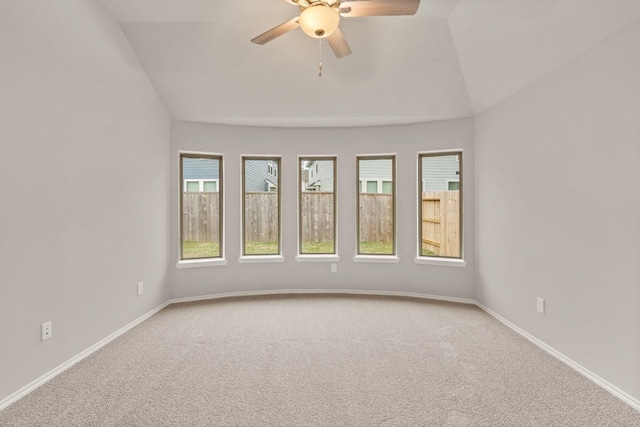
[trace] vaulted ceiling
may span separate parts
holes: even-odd
[[[338,61],[327,45],[322,48],[323,76],[318,78],[319,47],[317,42],[296,29],[263,46],[250,43],[251,38],[299,14],[296,7],[282,0],[97,0],[120,24],[133,49],[172,117],[179,120],[227,124],[279,126],[353,126],[410,123],[471,116],[508,97],[640,19],[640,0],[423,0],[415,16],[343,18],[339,26],[354,53]]]

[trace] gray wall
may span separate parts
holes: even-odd
[[[636,399],[640,398],[640,31],[639,22],[601,43],[522,91],[476,117],[476,159],[477,296],[480,302]],[[536,296],[547,301],[547,315],[536,313]]]
[[[168,217],[169,121],[166,112],[121,31],[94,1],[63,0],[54,2],[0,1],[0,195],[2,199],[0,214],[0,401],[163,303],[167,299]],[[53,337],[41,343],[40,324],[50,319],[53,323]],[[144,281],[144,295],[136,297],[136,284]]]
[[[226,237],[228,265],[221,267],[182,269],[171,268],[171,296],[177,298],[233,292],[292,289],[345,289],[414,292],[464,298],[474,298],[474,194],[473,179],[468,180],[464,199],[466,240],[465,257],[469,263],[466,268],[414,264],[417,248],[417,153],[421,151],[464,148],[466,172],[473,178],[473,119],[456,120],[415,125],[360,128],[299,129],[293,128],[254,128],[199,124],[173,121],[172,126],[172,170],[171,191],[172,205],[177,207],[179,182],[178,173],[178,154],[180,150],[224,153],[226,224]],[[376,264],[354,263],[356,194],[355,175],[356,155],[389,153],[389,141],[394,141],[393,149],[397,151],[397,192],[398,264]],[[247,154],[281,154],[283,247],[284,263],[266,264],[239,264],[237,259],[240,253],[241,156]],[[331,273],[328,263],[296,263],[297,243],[297,187],[298,159],[300,155],[336,155],[338,159],[337,181],[338,219],[338,251],[341,258],[336,273]],[[172,261],[177,263],[179,242],[177,209],[172,209],[171,228]],[[311,153],[305,151],[304,147],[315,147]]]

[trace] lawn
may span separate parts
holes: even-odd
[[[278,242],[245,242],[245,255],[275,255],[279,254]]]
[[[334,254],[334,245],[332,241],[328,241],[326,242],[306,242],[302,243],[302,254]]]
[[[218,257],[222,254],[220,254],[219,242],[206,242],[188,241],[184,241],[183,246],[182,259],[205,258]]]
[[[365,254],[388,255],[393,255],[393,242],[367,242],[361,241],[359,247],[359,254]]]
[[[202,258],[218,257],[221,255],[218,242],[207,242],[185,241],[183,245],[183,259]],[[247,242],[245,245],[245,255],[277,255],[279,252],[277,242]],[[393,255],[393,246],[391,242],[360,242],[360,254],[374,254]],[[302,254],[330,254],[334,253],[334,243],[330,242],[312,242],[302,243]],[[435,255],[428,251],[424,251],[422,255]]]

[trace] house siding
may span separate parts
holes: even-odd
[[[459,181],[459,174],[460,166],[456,155],[446,155],[444,156],[426,156],[422,158],[422,167],[423,191],[427,192],[434,191],[448,191],[448,181]]]
[[[219,179],[219,161],[216,159],[208,159],[183,157],[183,180],[198,179]]]
[[[328,192],[334,191],[334,185],[333,181],[334,175],[333,166],[334,162],[330,160],[319,160],[315,161],[312,161],[309,167],[309,180],[308,185],[319,186],[317,191]],[[316,164],[318,168],[318,172],[315,172]]]
[[[393,172],[391,159],[369,159],[363,158],[359,163],[359,183],[361,191],[366,192],[367,188],[365,183],[363,191],[362,185],[363,181],[393,181]],[[382,192],[383,190],[381,185],[380,185],[377,192]]]
[[[278,177],[268,173],[268,159],[244,159],[245,161],[244,165],[245,183],[245,192],[267,192],[268,190],[267,179],[276,186],[278,183]],[[276,164],[276,171],[278,168],[279,160]]]

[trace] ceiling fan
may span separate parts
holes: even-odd
[[[338,26],[341,17],[383,16],[402,15],[414,15],[417,11],[421,0],[284,0],[300,8],[300,15],[275,27],[252,39],[251,42],[263,45],[284,34],[299,27],[310,37],[321,39],[326,38],[330,46],[337,58],[342,58],[351,54],[351,50]]]

